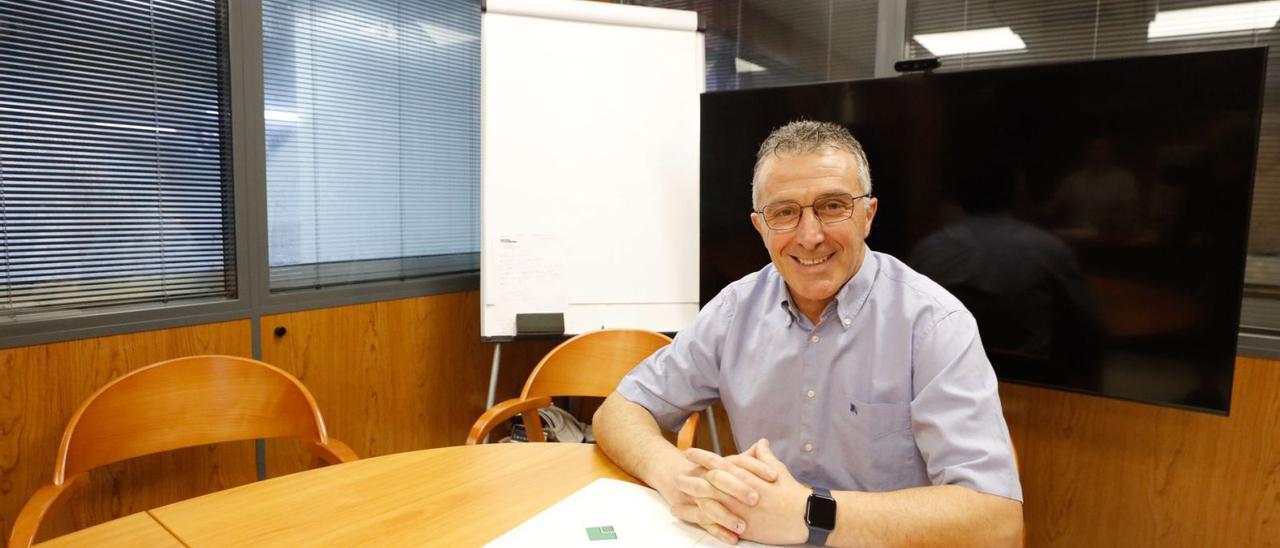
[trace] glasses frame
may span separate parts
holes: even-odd
[[[803,205],[796,201],[790,200],[770,204],[759,210],[753,210],[753,212],[759,215],[763,223],[771,230],[778,232],[785,232],[797,229],[803,220],[804,209],[807,208],[812,211],[816,219],[823,224],[828,225],[834,225],[851,219],[859,199],[866,198],[870,199],[874,197],[872,193],[866,193],[862,195],[854,195],[850,193],[823,196],[816,199],[808,205]],[[839,197],[843,195],[848,195],[852,200],[853,204],[849,211],[849,215],[840,219],[831,221],[823,220],[814,207],[817,202],[827,199]],[[776,228],[770,224],[763,210],[771,206],[793,203],[800,207],[800,213],[797,218],[795,226],[787,228]]]

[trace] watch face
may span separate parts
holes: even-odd
[[[836,504],[834,499],[815,494],[809,495],[805,516],[806,522],[809,526],[827,530],[833,530],[835,526],[836,514]]]

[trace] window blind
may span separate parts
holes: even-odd
[[[740,7],[738,58],[744,62],[739,64],[737,83],[738,89],[746,89],[873,77],[874,73],[878,0],[832,0],[785,2],[774,0],[744,0]]]
[[[698,12],[703,17],[705,52],[704,57],[707,91],[715,91],[736,88],[736,71],[735,60],[737,48],[739,0],[613,0],[617,3],[669,9],[690,10]]]
[[[236,296],[225,59],[225,5],[217,0],[157,0],[142,2],[78,0],[0,0],[0,248],[0,322],[66,315],[72,311],[136,305],[152,306]]]
[[[878,0],[634,0],[623,2],[663,8],[694,10],[705,16],[707,21],[706,36],[707,90],[712,91],[754,88],[874,77],[875,65]]]
[[[269,241],[272,291],[279,291],[478,270],[479,226],[479,3],[447,0],[263,0],[264,77]]]
[[[1026,49],[944,56],[941,71],[1196,51],[1270,45],[1249,240],[1241,330],[1280,331],[1280,307],[1266,305],[1266,301],[1280,296],[1280,189],[1280,46],[1280,33],[1275,26],[1280,9],[1274,2],[1248,2],[1213,0],[1182,0],[1097,2],[1093,0],[1016,0],[997,2],[965,0],[912,0],[908,5],[906,53],[912,57],[934,56],[916,37],[923,34],[1009,27],[1023,42]],[[1237,12],[1188,12],[1183,10],[1234,5]],[[1152,25],[1158,17],[1166,18],[1183,16],[1184,22],[1171,26]]]

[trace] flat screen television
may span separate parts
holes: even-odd
[[[701,108],[700,288],[703,305],[731,282],[766,265],[769,256],[749,221],[752,171],[757,147],[772,129],[799,118],[828,121],[847,126],[865,148],[879,207],[867,245],[897,257],[953,292],[976,317],[985,349],[1002,380],[1220,413],[1229,411],[1266,61],[1265,47],[1234,50],[932,74],[703,94]]]

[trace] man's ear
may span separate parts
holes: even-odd
[[[872,197],[868,198],[864,207],[866,219],[864,238],[870,235],[874,217],[878,209],[878,198]]]
[[[766,237],[767,233],[767,227],[761,218],[758,213],[752,212],[750,215],[751,221],[754,227],[760,235],[763,241]]]

